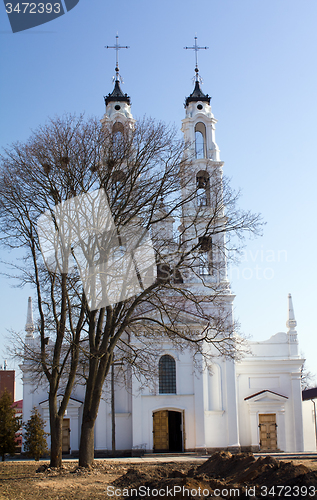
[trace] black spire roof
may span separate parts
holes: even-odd
[[[110,93],[105,97],[104,96],[106,107],[109,102],[118,101],[125,102],[130,105],[130,97],[126,94],[123,93],[121,89],[119,80],[115,80],[115,85],[113,91]]]
[[[186,106],[191,102],[195,102],[199,101],[208,102],[209,105],[211,97],[208,94],[206,95],[203,93],[200,87],[199,81],[197,80],[196,79],[194,91],[190,94],[190,96],[186,98],[185,106]]]

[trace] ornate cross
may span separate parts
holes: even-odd
[[[119,76],[119,71],[118,54],[120,49],[127,49],[131,47],[127,46],[123,46],[119,45],[118,41],[119,37],[117,33],[116,38],[116,42],[114,46],[105,46],[105,48],[110,49],[115,49],[116,51],[116,65],[115,69],[116,73],[116,80],[119,81],[120,75]]]
[[[195,65],[196,81],[200,80],[199,79],[198,72],[199,74],[198,63],[198,51],[202,49],[209,49],[209,47],[205,46],[206,47],[201,47],[197,45],[197,36],[194,37],[195,41],[194,46],[190,47],[184,47],[184,49],[191,49],[195,51]]]

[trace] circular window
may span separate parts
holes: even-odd
[[[120,110],[121,109],[120,105],[115,105],[115,110]]]
[[[203,108],[204,107],[200,104],[198,104],[197,107],[197,109],[202,110]]]

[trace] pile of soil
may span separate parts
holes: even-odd
[[[141,472],[135,467],[130,467],[126,473],[112,482],[112,486],[122,491],[122,498],[129,492],[129,496],[135,498],[144,498],[144,491],[147,491],[146,498],[168,498],[173,491],[173,498],[192,498],[212,496],[219,498],[248,497],[247,492],[249,491],[250,498],[308,498],[317,498],[317,472],[311,470],[302,464],[295,465],[291,462],[279,461],[269,456],[256,458],[250,453],[233,454],[221,451],[213,454],[206,462],[187,471],[176,467],[167,474],[165,467],[154,467]]]
[[[219,452],[214,454],[203,464],[195,469],[189,470],[189,476],[215,478],[225,480],[229,484],[233,483],[259,486],[264,485],[268,487],[279,485],[307,485],[317,486],[317,476],[315,472],[311,477],[310,470],[304,465],[294,465],[290,462],[279,461],[270,456],[255,458],[253,454],[247,453],[232,454],[228,452]],[[307,479],[312,482],[307,483]]]

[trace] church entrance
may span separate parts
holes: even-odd
[[[260,450],[263,451],[277,451],[277,433],[276,414],[259,414],[259,418]]]
[[[153,449],[157,452],[183,452],[183,440],[182,417],[182,411],[161,410],[153,413]]]
[[[62,428],[62,453],[65,454],[69,454],[70,452],[70,420],[68,417],[67,419],[63,419]]]

